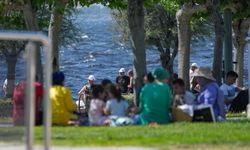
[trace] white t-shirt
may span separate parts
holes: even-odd
[[[129,106],[127,101],[123,100],[122,99],[119,103],[116,99],[111,99],[107,101],[106,105],[106,109],[110,111],[111,112],[111,116],[125,117],[126,115],[127,110]]]
[[[223,92],[224,95],[226,99],[231,100],[235,99],[237,95],[237,87],[234,85],[228,85],[224,83],[225,84],[222,84],[220,88]]]
[[[90,105],[89,114],[88,112],[89,116],[89,120],[91,125],[103,125],[104,123],[105,116],[104,118],[103,113],[103,108],[105,107],[105,103],[101,100],[97,99],[92,99]]]

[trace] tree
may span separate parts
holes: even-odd
[[[138,104],[138,97],[140,89],[142,86],[142,79],[143,75],[147,72],[146,69],[146,61],[145,44],[144,39],[145,41],[144,24],[144,0],[128,0],[128,8],[127,12],[128,18],[129,27],[131,35],[131,39],[133,51],[133,56],[134,56],[133,60],[134,66],[135,89],[134,91],[135,95],[135,104],[139,105]]]
[[[68,2],[68,0],[60,0],[55,2],[53,10],[51,15],[49,29],[49,36],[52,42],[52,51],[53,67],[53,71],[55,71],[59,69],[59,43],[61,27],[62,22],[64,13],[64,8],[65,10],[66,5]]]
[[[202,4],[198,4],[190,2],[187,2],[182,5],[181,9],[178,10],[176,14],[177,21],[178,35],[178,43],[179,41],[178,50],[178,73],[179,77],[183,79],[185,81],[186,89],[189,89],[189,78],[190,52],[191,32],[191,20],[194,15],[201,12],[206,12],[208,4],[206,3]]]
[[[245,19],[239,19],[235,20],[233,24],[234,34],[234,45],[236,49],[236,63],[237,61],[236,70],[237,74],[238,72],[239,77],[237,81],[237,86],[242,87],[244,86],[243,82],[244,70],[244,50],[246,43],[246,39],[248,35],[248,31],[250,26],[250,17],[249,17]]]
[[[174,14],[170,10],[166,10],[163,6],[158,4],[151,7],[147,9],[147,12],[149,20],[150,21],[146,21],[146,31],[147,35],[146,38],[149,43],[152,43],[157,46],[158,51],[160,52],[160,56],[162,67],[168,70],[171,75],[174,73],[173,68],[173,64],[178,51],[178,41],[177,32],[176,19]]]
[[[7,65],[7,80],[8,82],[7,87],[7,91],[6,96],[7,98],[11,98],[12,97],[15,85],[15,70],[18,57],[20,53],[24,50],[24,46],[23,42],[1,42],[1,43],[0,47],[3,54],[5,58]]]
[[[18,57],[18,56],[24,48],[23,43],[24,42],[11,42],[1,41],[0,46],[0,50],[4,57],[6,61],[7,67],[7,73],[6,77],[8,81],[7,90],[7,95],[5,95],[9,98],[13,97],[12,96],[15,85],[15,77],[16,65]],[[6,6],[1,13],[1,15],[0,20],[1,20],[0,24],[0,28],[3,29],[14,29],[12,30],[21,29],[19,28],[23,29],[25,28],[25,24],[21,15],[20,17],[20,10],[15,8],[16,7],[10,7],[8,8],[12,8],[16,11],[11,11],[6,9]]]
[[[224,22],[222,17],[220,13],[220,0],[213,0],[213,4],[211,10],[212,18],[214,25],[215,39],[214,50],[213,67],[213,75],[215,78],[217,82],[217,83],[221,84],[222,74],[222,65],[223,51],[224,27]]]
[[[35,7],[33,2],[33,6],[31,0],[24,0],[23,14],[27,29],[30,31],[39,31],[38,21],[36,16],[37,14],[37,10],[33,8]],[[43,70],[41,56],[40,46],[37,42],[36,44],[35,47],[36,48],[35,52],[36,60],[36,75],[41,83],[43,82]],[[38,3],[41,5],[42,5],[42,3]]]

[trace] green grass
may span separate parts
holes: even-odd
[[[223,149],[243,149],[243,148],[250,149],[250,121],[245,120],[243,121],[237,121],[221,123],[174,123],[167,125],[154,127],[144,126],[111,127],[52,127],[52,144],[58,146],[129,146],[157,147],[163,149],[180,149],[178,148],[187,149],[185,148],[194,149],[203,149],[203,147],[209,147]],[[3,128],[0,128],[0,143],[13,142],[20,142],[24,134],[24,128],[20,127],[7,127]],[[43,127],[35,127],[35,138],[37,144],[42,144],[43,140]]]
[[[250,148],[250,121],[239,121],[237,122],[213,123],[176,123],[157,127],[141,126],[117,127],[116,128],[108,127],[53,127],[52,132],[52,141],[53,145],[81,146],[135,146],[158,147],[164,147],[174,145],[216,145],[214,146],[233,145],[246,146]],[[41,143],[43,138],[42,135],[42,128],[37,126],[36,131],[36,142]]]

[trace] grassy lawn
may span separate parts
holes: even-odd
[[[113,127],[52,127],[52,144],[56,146],[127,146],[132,146],[155,147],[162,149],[250,149],[250,121],[244,120],[233,121],[229,121],[222,123],[174,123],[167,125],[154,127],[144,126]],[[0,143],[15,142],[23,142],[24,128],[22,127],[0,127]],[[43,127],[35,127],[35,138],[37,144],[42,144],[43,140]],[[247,114],[228,114],[227,117],[241,117],[245,118]],[[127,94],[127,99],[132,99]]]
[[[53,127],[52,132],[52,144],[60,146],[64,145],[71,146],[138,146],[153,147],[164,148],[178,145],[179,146],[188,146],[194,147],[199,146],[213,146],[226,147],[226,149],[232,146],[237,148],[244,147],[250,148],[250,121],[238,121],[236,122],[214,123],[176,123],[157,127],[141,126],[117,127],[116,128],[108,127]],[[37,126],[36,131],[36,139],[37,143],[41,143],[43,138],[42,135],[42,128]]]

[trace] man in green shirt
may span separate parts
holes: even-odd
[[[166,84],[169,77],[169,73],[164,69],[162,68],[158,68],[153,71],[153,75],[155,79],[155,82],[149,84],[144,87],[143,88],[140,95],[140,119],[142,124],[145,125],[152,123],[165,124],[170,122],[169,111],[171,105],[172,99],[171,91],[169,86]]]

